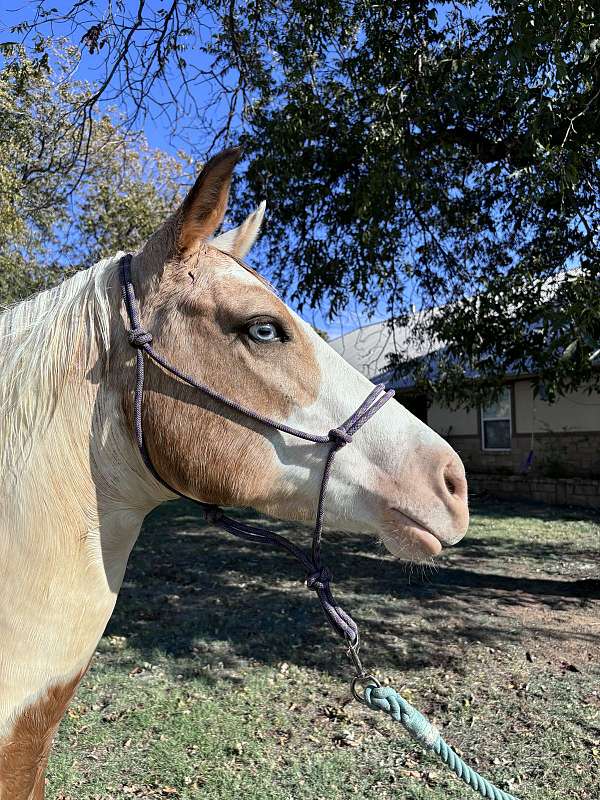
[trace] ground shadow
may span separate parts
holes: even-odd
[[[348,671],[334,636],[322,620],[316,596],[303,585],[300,566],[285,554],[247,544],[201,521],[192,503],[169,503],[150,515],[131,558],[122,592],[107,632],[127,636],[142,658],[151,662],[158,652],[170,655],[178,672],[199,671],[213,658],[226,667],[251,659],[272,665],[284,661],[334,672]],[[600,599],[600,579],[566,580],[515,576],[468,569],[447,562],[428,574],[413,574],[397,562],[382,556],[369,538],[333,533],[328,538],[329,563],[334,563],[336,599],[360,622],[371,658],[384,667],[403,669],[458,664],[460,656],[453,647],[458,640],[475,641],[498,647],[519,639],[520,629],[500,629],[490,610],[499,604],[505,608],[542,603],[553,609]],[[472,541],[464,548],[469,557],[485,548],[488,561],[493,558],[494,541]],[[598,630],[579,634],[582,644],[597,642]],[[573,637],[572,631],[555,629],[556,644]],[[299,543],[308,544],[309,532],[297,529],[292,536]],[[274,529],[289,533],[288,525],[269,523]],[[536,627],[528,626],[530,636]]]

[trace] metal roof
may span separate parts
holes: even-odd
[[[408,325],[392,324],[386,320],[364,325],[345,333],[328,342],[342,357],[363,374],[376,383],[385,381],[391,377],[389,366],[389,355],[396,353],[401,354],[403,358],[410,360],[429,355],[443,348],[443,344],[438,341],[427,342],[417,339],[414,335],[414,328],[417,323],[422,321],[422,316],[418,313],[412,316]]]

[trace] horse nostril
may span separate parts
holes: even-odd
[[[440,499],[444,505],[448,514],[449,529],[441,540],[447,544],[454,544],[459,541],[467,530],[469,516],[468,505],[468,494],[467,483],[462,463],[456,455],[447,462],[438,476],[437,489],[440,495]]]
[[[444,468],[442,473],[443,483],[446,493],[447,500],[453,503],[458,501],[467,503],[467,490],[466,481],[461,463],[457,461],[450,461]]]

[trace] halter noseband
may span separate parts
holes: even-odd
[[[130,325],[128,336],[129,344],[136,349],[136,378],[134,398],[134,425],[136,441],[144,463],[154,477],[172,493],[193,501],[201,507],[207,519],[218,524],[230,533],[250,542],[275,546],[286,551],[298,559],[305,569],[307,587],[315,590],[328,620],[336,633],[346,640],[358,677],[365,678],[358,656],[359,636],[356,623],[334,600],[330,589],[331,573],[321,562],[321,545],[325,494],[335,454],[343,447],[352,442],[353,435],[394,396],[394,392],[378,384],[349,418],[326,435],[317,435],[298,430],[244,407],[174,367],[152,348],[152,335],[142,328],[131,275],[132,254],[122,256],[120,263],[120,277],[123,300]],[[285,538],[263,527],[251,526],[226,516],[218,506],[198,501],[188,497],[172,487],[159,475],[152,462],[146,446],[143,431],[142,410],[145,370],[144,352],[149,359],[181,381],[216,401],[266,426],[313,443],[328,445],[321,483],[310,555]]]

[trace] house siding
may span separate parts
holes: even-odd
[[[511,448],[504,451],[483,450],[481,438],[481,415],[478,409],[451,409],[434,402],[422,413],[420,401],[427,399],[414,396],[414,387],[408,382],[400,382],[396,385],[399,401],[404,403],[451,444],[464,460],[472,487],[504,496],[527,497],[553,503],[569,503],[600,508],[600,392],[586,393],[584,389],[559,398],[552,404],[533,394],[531,380],[507,378],[506,385],[511,387]],[[443,347],[443,343],[429,343],[429,350],[419,349],[419,341],[412,338],[413,325],[391,327],[387,322],[381,321],[349,332],[330,343],[332,347],[361,372],[377,382],[393,383],[393,374],[389,369],[389,355],[401,352],[407,359],[420,358],[438,347]]]
[[[516,433],[553,433],[588,431],[600,431],[600,394],[596,392],[588,393],[583,389],[558,398],[553,405],[534,395],[530,381],[519,381],[514,384],[515,429]]]
[[[462,408],[451,409],[434,402],[431,405],[428,411],[428,424],[437,432],[444,437],[469,436],[478,436],[478,413],[476,409],[467,410]]]
[[[559,479],[537,478],[530,476],[506,476],[475,474],[470,477],[469,486],[470,494],[481,494],[485,493],[502,498],[523,498],[554,505],[571,505],[595,509],[599,509],[600,491],[600,480],[582,479]]]
[[[512,428],[511,449],[507,451],[483,451],[481,441],[480,414],[478,410],[450,409],[434,404],[430,408],[428,420],[431,427],[447,439],[462,457],[468,473],[475,474],[522,475],[526,472],[533,477],[553,479],[579,478],[600,479],[600,394],[581,391],[560,398],[553,404],[534,397],[531,382],[524,380],[512,383]],[[510,482],[507,486],[513,492],[518,486]]]
[[[468,472],[486,473],[521,474],[526,471],[529,454],[533,449],[533,458],[529,473],[555,477],[600,477],[600,432],[540,434],[534,438],[533,447],[530,434],[513,434],[510,451],[495,452],[482,450],[480,436],[445,437],[461,456]]]

